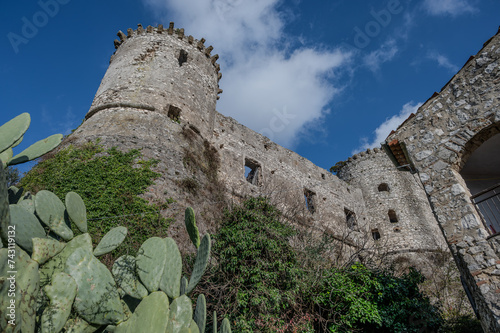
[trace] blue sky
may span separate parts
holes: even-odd
[[[346,159],[355,152],[376,146],[412,112],[450,79],[471,56],[479,51],[483,43],[496,33],[500,22],[500,2],[496,0],[427,0],[351,1],[203,0],[49,0],[33,1],[3,1],[0,5],[0,75],[0,94],[3,104],[0,113],[0,125],[22,112],[30,112],[33,121],[24,142],[14,152],[19,151],[31,143],[55,133],[68,134],[80,124],[89,108],[114,50],[113,42],[119,29],[123,31],[140,23],[146,26],[173,21],[196,38],[204,37],[219,55],[223,77],[220,83],[223,92],[217,106],[218,111],[235,119],[327,169],[338,161]]]

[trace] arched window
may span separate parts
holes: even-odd
[[[387,183],[381,183],[378,187],[378,191],[381,192],[389,192],[389,187]]]
[[[371,231],[373,239],[376,241],[380,239],[381,237],[380,233],[379,233],[378,229],[372,229]]]
[[[398,222],[398,218],[395,211],[391,209],[391,210],[388,211],[389,220],[391,223],[395,223]]]

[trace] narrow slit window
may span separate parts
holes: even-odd
[[[245,177],[248,182],[254,185],[258,185],[260,184],[260,180],[261,168],[260,164],[254,160],[246,158],[245,159]]]
[[[182,66],[183,64],[183,63],[187,62],[188,58],[188,52],[182,49],[181,48],[178,59],[179,66]]]
[[[307,189],[304,189],[304,195],[306,207],[311,214],[312,214],[316,211],[315,204],[315,199],[316,193],[313,192]]]
[[[354,230],[357,226],[357,221],[356,214],[352,211],[346,208],[344,208],[344,210],[346,218],[346,222],[349,229]]]
[[[395,223],[398,222],[398,218],[396,212],[392,209],[388,211],[389,220],[391,223]]]
[[[383,183],[378,186],[378,191],[381,192],[389,192],[389,187],[387,183]]]
[[[373,239],[376,241],[380,239],[381,238],[380,231],[379,233],[378,229],[372,229],[371,231]]]
[[[180,117],[181,109],[175,106],[171,105],[168,106],[168,111],[167,116],[174,121],[178,122],[180,121]]]

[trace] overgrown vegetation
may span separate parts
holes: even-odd
[[[150,169],[158,163],[154,160],[143,160],[140,151],[136,150],[122,152],[115,148],[105,150],[99,143],[90,142],[81,147],[70,146],[61,150],[49,158],[45,159],[32,168],[20,182],[20,186],[33,193],[45,189],[53,192],[63,200],[66,193],[72,191],[79,193],[83,199],[86,206],[89,222],[89,233],[94,237],[93,241],[98,242],[104,234],[114,227],[120,225],[127,227],[130,235],[115,256],[128,253],[134,254],[140,245],[149,238],[155,236],[165,236],[170,221],[160,216],[159,210],[168,206],[168,202],[153,205],[144,199],[140,197],[159,175]]]
[[[197,292],[204,293],[212,307],[208,310],[224,314],[230,318],[235,331],[242,332],[439,332],[461,332],[457,328],[451,329],[454,324],[445,321],[440,312],[418,288],[425,279],[417,270],[411,269],[401,276],[396,276],[392,271],[370,269],[357,262],[344,268],[338,268],[324,260],[315,262],[304,260],[304,255],[290,245],[290,239],[297,233],[293,228],[280,222],[280,213],[263,198],[250,199],[226,212],[219,231],[214,235],[213,257],[211,269]]]

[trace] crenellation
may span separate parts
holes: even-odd
[[[121,42],[125,41],[127,38],[127,37],[120,29],[117,34],[117,35],[120,39]]]
[[[178,38],[182,40],[184,37],[184,28],[180,28],[182,29],[179,29],[177,33],[178,37]]]

